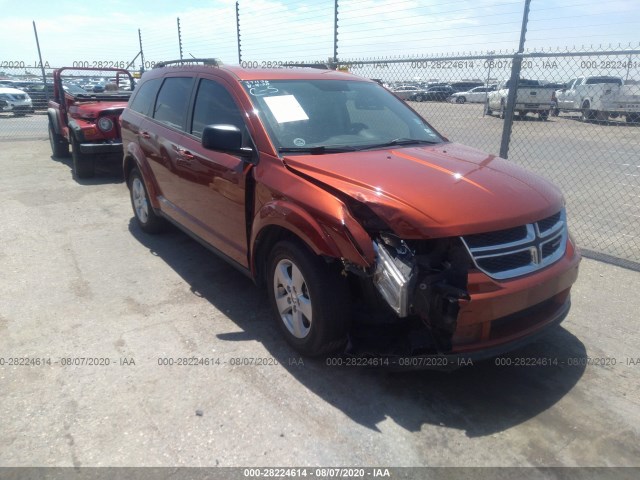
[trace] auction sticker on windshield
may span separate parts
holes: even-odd
[[[278,96],[264,97],[265,102],[273,114],[278,123],[283,123],[310,119],[297,100],[294,95],[282,95]]]

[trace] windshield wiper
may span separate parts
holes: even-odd
[[[366,145],[357,149],[359,150],[363,150],[379,148],[395,146],[409,145],[413,145],[417,144],[419,145],[426,144],[431,145],[441,143],[438,141],[422,140],[418,139],[402,138],[397,138],[388,142],[378,144]]]
[[[354,147],[350,146],[338,146],[334,147],[322,146],[315,146],[313,147],[282,147],[278,149],[279,152],[284,153],[308,153],[314,155],[320,155],[328,153],[334,153],[351,152],[359,150]]]

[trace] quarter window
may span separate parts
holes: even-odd
[[[161,79],[152,79],[142,84],[133,98],[129,107],[130,109],[135,111],[144,115],[149,115],[156,96]]]

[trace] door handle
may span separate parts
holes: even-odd
[[[141,133],[140,131],[140,136],[146,139],[147,139],[151,138],[151,136],[148,132],[144,131],[142,131]]]
[[[193,160],[195,157],[192,153],[187,150],[181,148],[177,148],[176,150],[179,157],[185,160]]]

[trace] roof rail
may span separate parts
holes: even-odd
[[[159,68],[174,64],[184,64],[201,63],[204,65],[214,66],[218,66],[222,64],[222,61],[216,58],[193,58],[189,59],[184,59],[164,61],[159,62],[155,64],[153,68]]]

